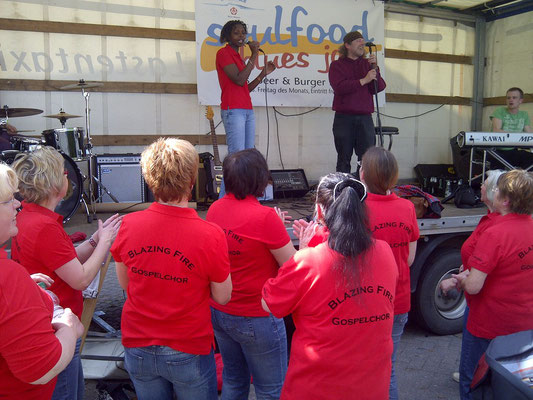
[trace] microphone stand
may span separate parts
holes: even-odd
[[[382,126],[380,115],[379,103],[378,98],[378,82],[377,78],[373,81],[374,83],[374,94],[376,106],[376,114],[377,118],[376,119],[378,124],[379,144],[382,148],[384,144]],[[369,46],[369,53],[371,56],[372,52],[372,48],[374,45],[369,43],[368,48]],[[372,69],[377,69],[377,64],[376,66]]]

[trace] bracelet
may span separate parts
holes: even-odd
[[[92,247],[95,248],[97,247],[97,243],[96,242],[93,238],[92,235],[89,239],[89,242]]]

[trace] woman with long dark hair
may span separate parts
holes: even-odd
[[[291,313],[296,327],[292,342],[289,366],[281,399],[313,398],[318,399],[346,398],[352,392],[359,399],[387,399],[390,377],[392,346],[391,336],[394,314],[394,299],[398,274],[393,254],[388,243],[372,238],[364,202],[367,196],[366,186],[349,174],[335,173],[323,177],[317,188],[316,210],[318,219],[327,229],[327,241],[315,247],[301,250],[282,266],[276,278],[268,280],[263,289],[263,307],[279,318]]]
[[[229,155],[224,161],[223,168],[228,193],[212,205],[207,214],[206,220],[220,226],[226,232],[233,285],[232,300],[224,306],[211,301],[213,326],[224,364],[222,395],[222,400],[247,399],[252,375],[257,399],[272,399],[279,398],[287,367],[287,342],[284,321],[263,310],[261,306],[261,290],[267,279],[276,276],[280,265],[288,261],[295,251],[283,222],[285,214],[260,204],[257,197],[262,195],[268,183],[269,173],[266,161],[260,152],[255,149],[247,149]]]
[[[259,52],[259,41],[246,41],[248,33],[247,26],[242,20],[231,20],[224,25],[220,34],[220,43],[227,44],[216,53],[216,68],[221,89],[221,115],[226,135],[228,154],[249,148],[253,148],[255,144],[255,119],[250,94],[260,83],[263,78],[276,69],[275,64],[268,61],[265,55],[264,60],[264,67],[256,78],[249,81],[250,74],[254,68]],[[246,45],[250,47],[251,55],[246,63],[241,56],[240,50]],[[225,190],[222,185],[220,197],[224,196]]]

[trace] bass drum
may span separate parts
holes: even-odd
[[[61,201],[55,209],[55,212],[63,216],[64,218],[63,223],[67,223],[77,210],[80,205],[83,193],[83,179],[80,170],[74,161],[70,157],[63,153],[61,153],[65,161],[65,166],[69,183],[66,196]]]
[[[63,216],[63,223],[67,223],[77,210],[80,205],[83,193],[83,181],[81,173],[75,162],[69,157],[63,153],[61,153],[64,159],[65,170],[66,170],[69,183],[66,196],[61,201],[55,209],[55,212]],[[18,154],[25,153],[17,150],[5,150],[0,153],[0,161],[9,165],[13,163]]]

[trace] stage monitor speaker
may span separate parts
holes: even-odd
[[[287,169],[283,170],[271,170],[270,173],[272,178],[274,198],[280,198],[303,197],[309,190],[309,186],[303,169]]]
[[[457,142],[457,136],[450,139],[450,142],[452,153],[453,164],[457,174],[461,178],[467,181],[469,177],[470,159],[471,148],[460,148]],[[472,166],[472,172],[473,176],[482,174],[483,168],[483,152],[479,149],[474,149],[474,154]],[[487,159],[486,166],[486,170],[490,169],[490,161]]]
[[[115,201],[107,194],[102,185],[121,203],[123,202],[140,203],[146,201],[146,186],[141,173],[140,159],[140,155],[136,154],[105,154],[96,156],[96,175],[101,184],[97,186],[97,191],[101,203],[111,203]]]

